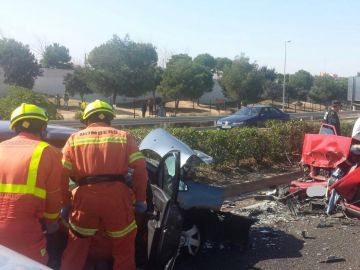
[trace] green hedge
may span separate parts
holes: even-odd
[[[169,132],[186,143],[192,148],[200,150],[212,156],[215,161],[215,165],[220,165],[228,164],[234,166],[238,166],[244,161],[250,161],[257,164],[282,162],[286,161],[290,158],[294,161],[299,160],[302,148],[304,133],[317,133],[319,129],[320,124],[315,122],[307,122],[295,120],[284,123],[274,122],[267,123],[266,129],[252,128],[239,128],[228,130],[207,130],[191,128],[166,128]],[[129,129],[130,133],[134,135],[138,143],[153,129],[149,128],[144,128],[140,129]],[[351,124],[343,125],[345,135],[349,132]]]
[[[0,119],[9,119],[12,111],[22,103],[29,103],[37,105],[41,107],[46,110],[48,114],[50,119],[62,119],[61,115],[57,113],[57,110],[55,104],[51,103],[45,95],[38,93],[26,88],[12,86],[9,91],[5,97],[0,98]]]

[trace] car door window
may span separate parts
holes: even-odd
[[[269,108],[262,108],[260,112],[260,116],[264,118],[268,117],[269,114],[268,109]]]
[[[281,112],[274,108],[269,108],[270,113],[271,117],[275,118],[279,118],[281,114]]]
[[[176,174],[176,157],[172,155],[171,155],[164,160],[164,164],[162,170],[162,180],[162,188],[170,197],[172,196],[173,188],[173,184],[175,180]]]

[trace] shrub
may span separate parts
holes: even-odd
[[[275,163],[287,161],[289,157],[300,158],[305,133],[318,133],[319,129],[319,123],[294,120],[285,123],[279,122],[269,122],[265,129],[251,128],[237,128],[229,130],[209,130],[190,128],[172,128],[166,129],[172,134],[190,146],[191,148],[200,150],[208,154],[214,158],[215,166],[226,164],[234,166],[239,166],[242,162],[251,160],[258,164],[266,161],[271,163]],[[141,128],[139,129],[132,129],[128,130],[136,139],[138,143],[153,129],[149,128]],[[344,125],[344,129],[348,130],[353,125]]]
[[[62,117],[56,113],[57,112],[55,104],[51,103],[45,95],[38,93],[26,88],[12,86],[6,96],[0,99],[0,119],[9,119],[12,111],[22,103],[31,103],[36,105],[46,110],[49,116],[49,119],[58,119]]]
[[[74,119],[77,120],[81,120],[83,116],[83,112],[81,111],[76,111],[74,115]]]

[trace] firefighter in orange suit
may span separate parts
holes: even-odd
[[[62,178],[61,152],[51,146],[42,140],[48,121],[48,116],[44,110],[34,105],[23,103],[11,113],[10,128],[16,131],[17,136],[4,142],[0,143],[0,244],[10,248],[41,263],[46,264],[49,256],[46,251],[46,240],[40,220],[45,224],[49,234],[57,230],[62,196],[61,188]]]
[[[125,132],[111,127],[110,124],[115,115],[111,106],[105,102],[97,100],[87,105],[84,111],[83,120],[87,128],[71,135],[63,150],[63,164],[64,168],[79,186],[73,191],[72,210],[69,220],[70,226],[68,244],[63,256],[61,268],[65,270],[71,269],[73,270],[82,269],[86,261],[92,236],[100,230],[105,230],[106,234],[112,238],[112,255],[114,259],[114,269],[135,270],[135,248],[136,224],[134,216],[134,196],[135,198],[135,210],[141,212],[146,211],[146,187],[147,175],[144,158],[137,146],[132,136]],[[130,168],[134,169],[132,189],[125,184],[124,178]]]

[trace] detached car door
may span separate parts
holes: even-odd
[[[155,211],[154,209],[154,217],[148,221],[148,245],[149,269],[154,270],[163,270],[161,269],[171,270],[175,263],[179,248],[182,229],[183,218],[177,200],[180,178],[180,151],[171,151],[163,157],[159,165],[157,174],[158,180],[157,185],[152,185],[153,198]]]

